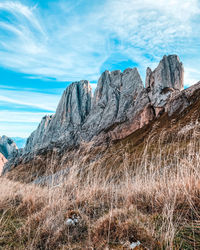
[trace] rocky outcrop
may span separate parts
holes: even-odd
[[[0,137],[0,153],[7,159],[11,158],[11,157],[17,153],[18,149],[15,143],[12,139],[7,137],[7,136],[3,135],[5,136]]]
[[[162,60],[160,62],[157,68],[153,71],[149,68],[147,68],[145,86],[148,91],[148,93],[150,100],[156,111],[156,116],[160,111],[166,105],[167,101],[171,95],[171,93],[175,91],[179,91],[183,90],[184,84],[183,86],[184,71],[183,66],[179,59],[177,55],[171,55],[169,56],[164,56]]]
[[[142,81],[138,72],[136,68],[128,68],[123,72],[119,71],[111,71],[113,72],[106,71],[102,74],[99,80],[94,96],[92,104],[92,108],[90,113],[85,123],[82,127],[82,135],[84,140],[91,140],[93,137],[98,135],[102,132],[107,133],[113,130],[116,126],[121,127],[120,124],[133,121],[136,116],[149,105],[149,101],[147,93],[144,88]],[[151,116],[145,118],[149,121],[153,117]],[[131,134],[131,128],[130,131]]]
[[[147,68],[145,87],[136,68],[128,68],[122,72],[118,70],[110,72],[106,71],[102,74],[99,80],[93,98],[90,85],[88,81],[82,81],[73,83],[65,90],[54,115],[44,117],[36,130],[31,135],[28,139],[24,150],[17,155],[21,162],[24,160],[29,161],[31,157],[38,153],[42,154],[46,151],[51,150],[69,149],[85,142],[93,141],[98,144],[104,142],[108,143],[111,141],[121,139],[126,137],[135,131],[147,125],[153,120],[157,118],[163,112],[167,112],[170,116],[178,109],[184,108],[192,102],[188,96],[190,95],[188,91],[183,90],[183,76],[184,72],[182,63],[176,55],[164,56],[157,68],[153,71],[149,68]],[[8,163],[5,168],[6,172],[10,170],[10,165],[17,165],[19,161],[16,158]],[[174,104],[174,100],[179,100],[178,105]]]
[[[46,116],[43,118],[36,131],[34,131],[28,139],[26,145],[24,149],[24,154],[38,150],[38,149],[48,147],[52,143],[64,141],[68,146],[76,144],[77,138],[77,134],[80,129],[80,127],[84,122],[86,118],[90,111],[91,105],[91,99],[92,95],[91,88],[88,81],[81,81],[73,83],[65,90],[61,99],[58,105],[55,115],[50,116]]]
[[[188,107],[193,104],[199,99],[200,93],[200,82],[199,82],[194,85],[180,92],[175,92],[172,94],[165,107],[165,110],[169,116],[172,116],[174,114],[178,115]]]
[[[162,112],[173,92],[180,92],[183,88],[183,75],[184,73],[183,66],[177,55],[171,55],[169,56],[164,56],[156,69],[152,72],[150,68],[147,68],[146,81],[146,88],[144,88],[141,78],[136,68],[131,69],[129,68],[122,72],[118,70],[113,72],[105,71],[100,78],[95,92],[91,112],[83,126],[84,135],[83,138],[91,140],[93,137],[98,135],[103,132],[112,139],[121,139],[147,124]]]
[[[33,132],[27,140],[26,145],[24,149],[24,152],[27,153],[35,150],[41,146],[44,143],[46,135],[48,132],[48,130],[49,124],[52,118],[52,116],[46,116],[42,118],[42,120],[39,125],[36,131]]]
[[[157,116],[164,108],[172,92],[180,91],[183,87],[183,67],[177,55],[170,56],[164,56],[156,69],[152,72],[150,68],[147,69],[146,84],[146,89],[143,84],[141,78],[136,68],[128,68],[122,72],[118,70],[110,72],[106,71],[102,74],[98,82],[93,99],[90,85],[88,81],[83,81],[72,83],[65,91],[58,105],[55,115],[44,117],[36,130],[31,135],[28,139],[24,150],[24,154],[36,151],[43,148],[58,144],[68,147],[77,145],[84,141],[89,141],[95,138],[101,138],[101,141],[108,137],[110,140],[123,138],[131,133],[147,124]]]

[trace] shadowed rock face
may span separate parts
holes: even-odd
[[[17,153],[18,149],[14,141],[6,136],[2,136],[1,138],[0,136],[0,153],[7,159],[12,157],[13,155]]]
[[[172,96],[180,94],[183,87],[183,67],[177,55],[164,56],[156,69],[152,72],[150,68],[147,69],[146,82],[146,88],[144,87],[140,76],[136,68],[129,68],[122,72],[118,70],[110,72],[106,71],[102,74],[99,80],[93,98],[90,85],[88,81],[82,81],[73,83],[65,90],[57,108],[55,115],[51,116],[47,116],[43,118],[36,131],[34,131],[28,139],[26,146],[23,152],[25,154],[36,152],[38,150],[53,147],[69,147],[78,145],[83,141],[89,141],[93,140],[103,142],[107,139],[112,140],[124,138],[138,129],[141,128],[157,117],[161,111],[166,111],[173,114],[173,109],[166,105]],[[180,100],[179,107],[183,98],[179,98]]]
[[[149,92],[149,97],[153,106],[156,108],[160,108],[165,106],[170,95],[172,91],[178,91],[183,90],[184,84],[183,86],[184,71],[183,66],[179,59],[177,55],[171,55],[169,56],[164,56],[162,60],[160,62],[157,68],[152,72],[150,68],[147,68],[145,86]]]

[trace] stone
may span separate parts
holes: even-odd
[[[115,134],[115,139],[118,132],[121,134],[120,138],[122,135],[121,131],[123,130],[121,123],[132,123],[135,117],[139,115],[146,106],[149,106],[149,99],[146,90],[145,90],[140,76],[136,68],[129,68],[122,72],[118,70],[110,72],[106,71],[102,74],[98,82],[93,101],[91,111],[85,122],[82,127],[82,138],[87,141],[91,140],[92,138],[97,136],[101,133],[108,133],[109,131],[113,131],[113,133],[110,132],[111,137]],[[141,124],[138,126],[132,126],[133,130],[130,128],[130,133],[141,126]],[[146,120],[152,119],[152,115],[151,117],[147,116]],[[123,124],[123,128],[127,126]],[[117,132],[115,127],[118,127]],[[146,122],[141,121],[142,124]]]
[[[55,114],[51,116],[46,116],[43,118],[36,131],[34,131],[28,139],[25,147],[24,152],[26,154],[30,152],[36,151],[42,148],[48,147],[51,143],[55,143],[59,141],[65,141],[66,145],[72,145],[76,144],[77,136],[77,131],[79,131],[80,127],[84,122],[90,111],[91,107],[91,100],[92,94],[91,87],[88,81],[75,82],[68,86],[66,90],[65,90],[59,103]]]
[[[136,68],[128,68],[122,72],[119,70],[103,72],[98,81],[97,87],[93,96],[89,82],[85,80],[79,82],[75,82],[68,86],[64,92],[54,115],[44,117],[36,130],[31,135],[28,139],[24,150],[18,152],[14,159],[11,160],[4,166],[5,172],[10,170],[13,166],[17,166],[18,162],[23,161],[27,162],[36,155],[44,153],[48,151],[55,150],[61,152],[91,141],[96,145],[105,142],[106,144],[114,140],[118,140],[126,137],[137,130],[145,126],[165,112],[170,116],[177,112],[181,112],[198,98],[199,94],[199,85],[188,90],[183,90],[183,77],[184,71],[183,66],[177,55],[172,55],[168,56],[164,56],[155,70],[153,71],[148,67],[146,73],[145,88]]]
[[[13,155],[17,153],[18,149],[14,141],[10,138],[4,135],[5,136],[0,137],[0,153],[7,159],[11,158]]]
[[[183,90],[184,84],[183,86],[184,71],[182,63],[180,61],[179,57],[176,55],[170,55],[168,56],[164,56],[162,60],[160,62],[157,68],[152,72],[150,68],[147,68],[146,72],[146,76],[145,85],[148,91],[150,100],[151,100],[152,105],[156,108],[164,107],[166,105],[167,101],[171,95],[171,93],[175,91],[179,91]]]

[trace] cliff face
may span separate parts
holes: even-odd
[[[55,148],[71,148],[82,144],[82,142],[88,142],[93,141],[99,143],[111,142],[114,140],[123,139],[137,130],[142,128],[153,120],[157,119],[164,112],[171,116],[176,112],[184,109],[193,102],[190,97],[194,91],[190,90],[183,90],[183,77],[184,71],[183,66],[177,55],[171,55],[169,56],[164,56],[155,70],[153,71],[149,68],[147,68],[145,87],[136,68],[128,68],[122,72],[118,70],[110,72],[106,71],[102,74],[99,80],[93,98],[90,85],[88,81],[82,81],[73,83],[65,90],[58,106],[56,112],[53,116],[47,116],[43,118],[36,131],[34,131],[28,139],[25,148],[19,157],[29,159],[29,154],[35,155],[40,150],[46,151]],[[7,165],[17,165],[16,158],[15,160]]]
[[[82,131],[83,139],[87,140],[91,140],[95,136],[97,136],[101,133],[109,135],[108,132],[113,130],[115,131],[117,126],[119,128],[123,124],[131,121],[135,118],[137,114],[144,110],[149,104],[148,96],[144,88],[142,81],[138,72],[136,68],[131,69],[129,68],[123,72],[119,71],[108,72],[110,71],[105,71],[100,78],[94,95],[91,112],[87,118],[86,121],[82,127]],[[146,119],[152,119],[152,115]]]
[[[92,95],[91,88],[88,81],[81,81],[73,83],[65,90],[59,103],[56,111],[55,115],[50,116],[46,116],[43,118],[36,131],[34,131],[28,139],[26,145],[24,149],[24,153],[32,152],[42,148],[48,147],[49,143],[54,143],[64,140],[66,144],[70,146],[75,144],[77,140],[77,134],[80,129],[81,125],[84,123],[85,119],[89,113],[91,108],[91,99]]]
[[[184,71],[183,66],[179,59],[177,55],[172,55],[168,56],[164,56],[162,60],[160,62],[157,68],[153,71],[149,68],[147,68],[146,75],[145,87],[147,88],[150,99],[153,106],[159,110],[159,108],[161,108],[166,105],[168,99],[171,94],[171,92],[183,90],[184,86],[183,82],[184,78]]]
[[[103,140],[107,139],[121,139],[147,124],[163,111],[167,101],[173,92],[180,92],[183,88],[183,67],[177,55],[171,55],[169,56],[164,56],[157,68],[153,71],[149,68],[147,69],[146,82],[146,89],[144,86],[140,76],[136,68],[129,68],[123,71],[117,70],[112,72],[106,71],[102,74],[98,82],[93,99],[92,97],[91,88],[88,81],[83,81],[72,83],[64,92],[54,116],[47,116],[43,118],[37,130],[28,138],[24,153],[29,153],[56,143],[65,144],[65,146],[74,146],[79,144],[83,141],[89,141],[94,138]]]

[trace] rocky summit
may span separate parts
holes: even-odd
[[[184,91],[184,70],[183,65],[177,55],[164,56],[154,71],[147,67],[146,74],[145,87],[136,68],[129,68],[123,71],[117,70],[111,72],[106,70],[100,77],[94,95],[93,95],[91,88],[89,81],[84,80],[75,82],[68,86],[64,92],[54,115],[44,117],[38,127],[27,140],[25,148],[16,155],[5,165],[4,172],[24,161],[29,161],[37,155],[43,154],[52,150],[71,149],[76,148],[85,143],[92,142],[96,145],[109,144],[117,140],[123,139],[159,118],[162,114],[166,114],[170,117],[174,114],[182,111],[194,102],[193,94],[200,88],[198,84]]]
[[[156,69],[152,72],[150,68],[147,69],[146,82],[146,89],[144,86],[140,76],[136,68],[128,68],[122,72],[118,70],[110,72],[108,71],[103,72],[98,82],[97,87],[93,97],[90,85],[88,81],[83,81],[72,83],[64,92],[56,111],[55,115],[44,117],[41,122],[36,131],[28,138],[24,153],[29,153],[37,150],[41,148],[45,148],[60,142],[68,146],[75,146],[83,141],[90,141],[94,138],[98,140],[106,138],[110,140],[123,138],[147,124],[157,116],[165,107],[169,98],[173,92],[180,92],[183,88],[183,66],[177,55],[171,55],[169,56],[164,56]]]
[[[29,153],[45,147],[49,146],[49,143],[55,143],[64,140],[67,145],[75,145],[77,140],[77,133],[80,131],[81,127],[89,113],[91,108],[92,91],[88,81],[82,81],[73,83],[65,90],[59,103],[55,114],[51,116],[44,116],[36,131],[34,131],[28,139],[26,145],[24,149],[24,153]]]

